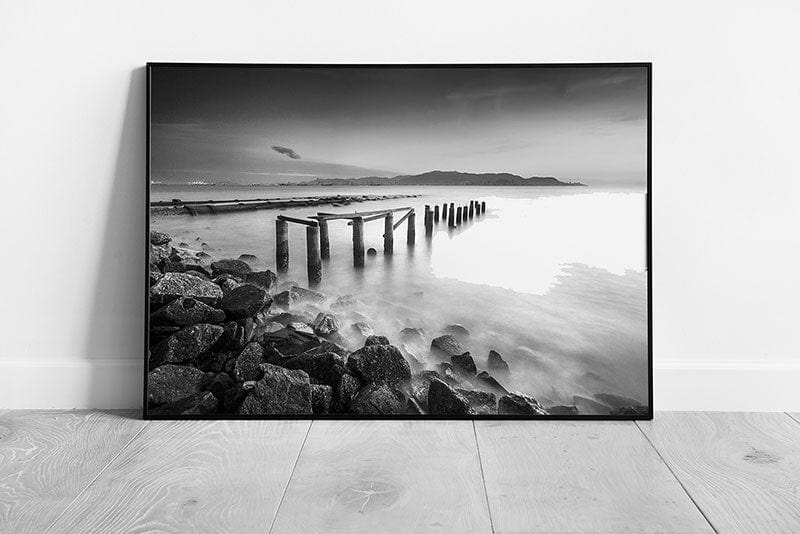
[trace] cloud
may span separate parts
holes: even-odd
[[[301,156],[292,149],[290,148],[279,146],[272,146],[271,148],[278,153],[286,156],[292,159],[296,160],[301,159]]]

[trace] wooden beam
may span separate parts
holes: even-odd
[[[282,221],[295,223],[305,225],[311,227],[318,227],[318,222],[281,215],[277,215],[277,219]]]

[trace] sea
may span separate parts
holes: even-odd
[[[345,220],[329,222],[331,258],[323,264],[323,281],[317,289],[329,296],[353,295],[359,300],[359,310],[375,330],[399,345],[398,333],[407,326],[424,330],[428,339],[438,336],[448,324],[462,324],[471,334],[465,346],[482,370],[490,350],[498,351],[509,364],[512,373],[505,386],[537,398],[544,405],[569,405],[600,393],[618,394],[648,405],[648,345],[646,191],[629,187],[492,187],[418,186],[328,187],[284,186],[262,187],[151,185],[151,200],[214,200],[374,194],[416,194],[420,197],[363,202],[340,207],[324,206],[297,209],[248,211],[191,216],[187,215],[151,216],[151,228],[173,235],[173,244],[205,251],[219,259],[255,254],[257,268],[275,270],[275,221],[278,214],[304,218],[320,211],[338,213],[408,207],[416,209],[416,244],[406,245],[406,223],[395,229],[393,256],[383,255],[383,219],[365,223],[365,247],[377,249],[376,256],[367,256],[364,270],[353,268],[352,229]],[[471,199],[487,203],[485,213],[452,230],[442,219],[427,239],[423,221],[424,205],[468,204]],[[307,287],[305,227],[289,224],[290,268],[282,280],[293,280]],[[342,317],[342,333],[347,336],[352,318]]]

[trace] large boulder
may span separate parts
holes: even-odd
[[[455,337],[450,334],[445,334],[432,340],[431,345],[431,351],[436,355],[448,358],[460,355],[465,352]]]
[[[430,383],[428,391],[427,405],[428,413],[432,415],[437,415],[457,417],[463,417],[471,415],[470,404],[467,398],[441,380],[437,379],[433,379]]]
[[[339,329],[339,323],[335,316],[325,313],[319,313],[313,321],[312,325],[314,333],[320,336],[327,336],[337,332]]]
[[[269,270],[265,271],[256,271],[248,273],[245,277],[245,282],[252,285],[259,287],[270,293],[277,287],[277,277],[275,273]]]
[[[290,328],[285,328],[278,331],[264,334],[261,338],[260,343],[265,347],[266,351],[267,361],[275,361],[277,362],[306,352],[321,346],[321,341],[314,335],[296,331]]]
[[[167,272],[150,288],[150,298],[152,303],[157,304],[167,303],[181,297],[193,298],[201,302],[212,305],[217,303],[223,296],[222,290],[218,285],[188,273]]]
[[[167,416],[192,415],[207,415],[215,412],[218,405],[218,399],[210,392],[206,391],[189,396],[171,403],[156,407],[148,410],[148,415]]]
[[[491,372],[495,373],[499,376],[509,374],[509,367],[507,363],[498,352],[490,349],[487,361],[487,369]]]
[[[386,336],[378,335],[371,335],[366,338],[364,345],[365,347],[377,345],[390,345],[390,341]]]
[[[297,369],[305,371],[309,376],[312,382],[323,384],[332,385],[337,384],[342,376],[346,372],[344,366],[345,362],[343,357],[333,352],[324,352],[326,353],[313,354],[305,353],[289,359],[282,362],[281,365],[288,369]]]
[[[172,403],[195,394],[200,393],[207,380],[205,373],[193,367],[168,364],[156,368],[148,373],[147,382],[148,405],[159,405]]]
[[[362,384],[357,378],[349,374],[343,374],[338,384],[334,387],[333,396],[333,412],[342,414],[350,412],[350,407],[352,400],[361,388]]]
[[[547,411],[532,397],[518,393],[513,393],[508,395],[501,397],[498,404],[498,412],[502,415],[548,415]]]
[[[233,376],[237,381],[242,382],[255,380],[259,379],[261,375],[260,364],[264,363],[264,349],[258,343],[252,342],[246,345],[235,361]]]
[[[466,398],[469,403],[471,412],[480,415],[492,415],[497,414],[497,401],[496,396],[492,393],[481,391],[477,391],[457,388],[456,391]]]
[[[158,231],[154,230],[150,230],[150,244],[157,246],[166,245],[171,241],[171,236],[163,232]]]
[[[209,352],[202,355],[194,364],[200,369],[205,372],[219,373],[225,370],[230,360],[234,362],[238,354],[236,351],[225,352],[213,353]]]
[[[366,346],[351,354],[347,361],[347,367],[366,383],[387,383],[393,386],[405,384],[411,379],[411,370],[408,363],[397,348],[391,345],[372,345]]]
[[[212,273],[214,277],[224,274],[231,274],[240,278],[243,279],[252,271],[251,267],[244,261],[232,259],[222,259],[211,264]]]
[[[318,384],[311,384],[312,406],[312,410],[314,414],[327,414],[331,412],[333,390],[331,386]]]
[[[260,311],[270,300],[267,292],[260,288],[249,284],[245,284],[234,289],[226,293],[221,301],[220,306],[230,318],[240,318],[251,317]]]
[[[222,323],[225,319],[225,313],[202,302],[193,298],[180,297],[159,309],[150,316],[150,323],[154,325],[168,325],[185,326],[200,323],[208,323],[215,324]]]
[[[270,364],[261,364],[263,377],[256,382],[252,383],[252,389],[239,408],[239,413],[247,415],[289,415],[312,414],[311,386],[308,375],[304,371],[296,370],[290,370]]]
[[[443,333],[453,335],[457,340],[464,341],[468,339],[470,335],[468,330],[463,326],[459,324],[452,324],[445,327]]]
[[[209,324],[198,324],[181,329],[156,345],[152,350],[150,360],[151,368],[166,363],[181,363],[195,360],[214,345],[223,333],[223,327]]]
[[[238,352],[242,350],[247,342],[244,327],[235,321],[229,321],[223,325],[223,332],[210,351],[215,353],[220,352],[228,352],[233,351]]]
[[[474,384],[481,389],[491,391],[501,395],[506,395],[510,392],[504,387],[493,377],[484,370],[477,375],[473,381]]]
[[[406,400],[402,393],[386,384],[382,383],[374,383],[366,386],[353,398],[350,408],[353,413],[360,415],[393,415],[405,413],[406,407]]]
[[[451,356],[451,361],[455,369],[459,372],[469,377],[473,377],[477,374],[477,369],[474,361],[469,352],[466,352],[462,354]]]
[[[425,407],[427,404],[427,400],[430,383],[435,379],[442,380],[442,376],[434,370],[424,370],[413,375],[408,387],[408,392],[411,398],[415,399],[421,406]]]

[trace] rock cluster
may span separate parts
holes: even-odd
[[[494,349],[486,360],[476,360],[469,351],[470,332],[462,325],[447,325],[435,337],[418,328],[406,327],[388,337],[375,330],[357,309],[359,302],[352,294],[333,298],[291,282],[280,283],[273,272],[252,270],[258,258],[248,255],[212,262],[209,254],[172,246],[169,235],[153,231],[150,236],[150,301],[148,383],[148,413],[159,416],[232,414],[255,415],[295,415],[332,414],[377,416],[428,415],[457,418],[490,415],[536,416],[577,416],[584,408],[562,405],[546,407],[531,396],[512,391],[508,386],[512,375],[507,362]],[[597,401],[576,397],[576,404],[606,406],[612,415],[633,416],[648,413],[636,400],[610,395],[596,395]]]

